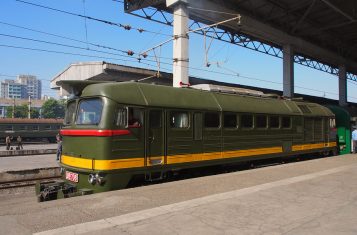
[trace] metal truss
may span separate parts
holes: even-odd
[[[311,68],[317,69],[317,70],[332,74],[338,76],[339,69],[338,68],[331,65],[326,64],[315,60],[302,55],[296,54],[294,57],[294,62],[301,65]]]
[[[213,27],[202,30],[194,32],[201,35],[207,34],[205,35],[209,37],[236,45],[256,51],[276,57],[281,58],[283,57],[283,52],[281,47],[277,45],[271,45],[260,41],[248,35],[238,32],[233,33],[221,28]],[[166,11],[151,7],[139,9],[134,12],[127,12],[130,14],[143,18],[156,22],[167,25],[172,26],[173,24],[172,14]],[[339,69],[336,67],[299,54],[294,55],[294,62],[298,64],[324,72],[334,75],[338,76]],[[190,30],[201,28],[204,24],[197,21],[191,20],[191,24],[189,26]],[[347,79],[357,81],[357,74],[353,74],[348,72],[347,75]]]
[[[347,79],[357,82],[357,75],[356,74],[348,73],[347,74]]]

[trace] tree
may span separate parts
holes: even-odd
[[[17,118],[27,118],[28,116],[28,105],[24,104],[20,106],[15,106],[15,113],[14,117]],[[6,109],[6,117],[11,118],[12,118],[13,108],[13,106],[8,106]],[[36,109],[35,108],[31,108],[31,118],[39,118],[39,111]]]
[[[56,99],[49,99],[43,104],[42,109],[42,117],[47,118],[64,118],[65,108],[64,102],[55,100]]]
[[[27,118],[28,109],[26,104],[19,106],[15,106],[14,115],[15,118]],[[13,106],[8,106],[6,109],[6,115],[8,118],[12,118],[13,110]]]

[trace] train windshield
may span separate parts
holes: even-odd
[[[64,122],[65,126],[66,125],[72,124],[74,121],[75,116],[76,102],[74,101],[72,101],[68,103],[66,112]]]
[[[78,125],[98,125],[101,119],[102,114],[103,104],[102,100],[98,98],[94,99],[85,99],[80,101],[76,123]]]

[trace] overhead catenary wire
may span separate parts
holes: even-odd
[[[135,30],[140,33],[146,32],[144,33],[158,34],[166,36],[171,36],[163,33],[159,33],[154,31],[141,28],[133,27],[133,26],[120,23],[114,22],[93,17],[71,12],[55,8],[46,6],[39,4],[22,0],[14,0],[14,1],[33,6],[53,11],[65,14],[83,18],[90,20],[99,22],[124,29],[125,30]]]
[[[21,49],[28,50],[44,52],[45,52],[68,55],[79,56],[93,58],[98,58],[111,60],[115,60],[127,62],[138,62],[138,61],[119,59],[120,58],[115,58],[100,56],[91,55],[85,54],[73,53],[57,51],[49,50],[34,48],[30,48],[14,46],[8,45],[0,44],[0,47],[5,47]],[[229,73],[225,73],[214,71],[207,70],[193,67],[188,67],[191,69],[199,71],[203,71],[211,73],[229,76],[246,78],[247,79],[258,80],[263,82],[279,84],[284,84],[282,83],[274,82],[267,80],[259,79],[251,77],[233,74]],[[324,92],[329,94],[338,95],[337,93],[323,91],[299,86],[295,86],[295,87],[308,90],[320,92]],[[139,62],[140,64],[152,67],[156,67],[157,66],[147,63],[143,62]],[[171,65],[173,64],[167,63],[161,62],[161,64]],[[350,98],[357,99],[356,97],[348,96]],[[155,63],[157,62],[155,61],[150,61]]]
[[[130,54],[132,52],[133,54],[131,55],[140,54],[137,52],[132,51],[134,50],[127,50],[115,48],[105,45],[91,42],[87,42],[82,40],[76,39],[66,36],[60,35],[42,31],[35,29],[17,25],[11,24],[6,22],[0,21],[0,24],[6,25],[12,27],[23,29],[34,32],[38,33],[55,37],[81,43],[86,44],[100,48],[116,51],[126,54]],[[172,59],[172,58],[165,57],[161,57],[161,59],[173,60]],[[147,57],[151,57],[153,58],[156,56],[147,55]]]
[[[84,50],[96,52],[124,57],[130,58],[137,59],[141,60],[141,58],[132,57],[132,55],[137,54],[139,54],[131,50],[125,51],[126,50],[115,49],[115,50],[125,54],[125,55],[120,54],[116,53],[113,53],[105,51],[93,49],[87,47],[83,47],[77,46],[61,43],[48,41],[25,37],[14,35],[0,33],[0,36],[9,37],[24,40],[36,42],[41,43],[49,44],[53,45],[66,47]],[[163,59],[171,60],[171,58],[163,57],[160,58]],[[156,58],[156,56],[151,56],[147,55],[146,57],[149,57]],[[100,46],[100,47],[105,49],[107,47]],[[82,42],[85,43],[87,42]]]

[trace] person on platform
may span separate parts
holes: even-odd
[[[11,140],[10,136],[6,136],[5,142],[6,144],[6,150],[10,150],[11,144]]]
[[[60,135],[58,134],[57,133],[56,138],[58,146],[57,147],[56,159],[59,163],[61,157],[62,151],[62,139]]]
[[[18,136],[17,138],[18,150],[22,149],[21,150],[23,149],[22,140],[21,136]]]
[[[357,129],[355,126],[354,129],[352,133],[353,147],[353,152],[354,154],[357,153]]]

